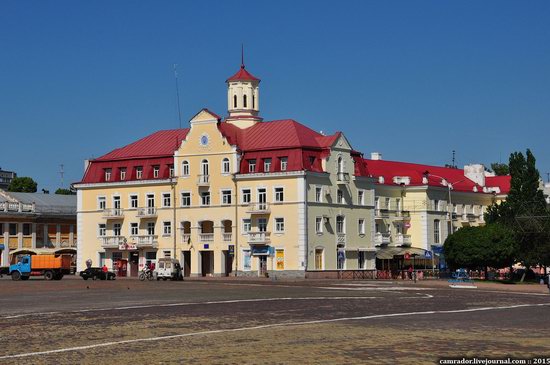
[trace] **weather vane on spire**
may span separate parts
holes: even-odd
[[[244,61],[244,45],[242,42],[241,47],[241,68],[245,68]]]

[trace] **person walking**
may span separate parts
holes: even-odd
[[[104,264],[102,267],[102,271],[106,281],[107,279],[108,281],[108,269],[106,265]]]

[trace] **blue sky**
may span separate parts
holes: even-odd
[[[22,1],[0,1],[0,166],[38,180],[39,187],[54,190],[60,186],[59,165],[65,165],[65,183],[80,181],[83,171],[83,160],[103,154],[160,129],[178,128],[178,121],[172,64],[178,64],[183,125],[203,106],[226,115],[226,79],[239,69],[241,43],[245,44],[247,70],[261,78],[261,115],[267,120],[293,118],[316,130],[344,132],[354,147],[368,155],[373,151],[382,152],[384,159],[443,165],[450,162],[453,148],[459,163],[507,161],[510,152],[532,148],[543,178],[550,169],[550,6],[549,1],[301,1]]]

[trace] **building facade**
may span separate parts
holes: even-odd
[[[16,193],[0,190],[0,266],[7,266],[15,255],[27,253],[32,254],[46,254],[65,253],[76,254],[77,231],[76,226],[76,196],[54,195],[31,193]]]
[[[146,263],[155,264],[159,257],[173,257],[181,261],[186,276],[220,276],[227,275],[319,277],[345,270],[376,270],[378,257],[390,248],[401,248],[394,253],[397,257],[410,248],[426,251],[441,245],[447,235],[447,216],[453,228],[465,224],[482,224],[484,208],[496,199],[491,178],[483,175],[488,184],[481,184],[463,170],[384,161],[380,158],[364,159],[341,132],[327,136],[293,120],[264,121],[260,115],[259,81],[242,66],[227,82],[228,116],[223,118],[204,108],[191,119],[189,128],[159,131],[89,162],[82,181],[75,185],[78,191],[78,270],[82,269],[89,258],[97,266],[105,264],[118,271],[120,275],[136,276]],[[441,183],[447,178],[453,189]],[[451,206],[454,214],[446,215]]]
[[[3,170],[0,166],[0,189],[3,190],[7,190],[11,182],[17,175],[15,172]]]

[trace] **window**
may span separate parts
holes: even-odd
[[[337,160],[337,172],[339,173],[343,173],[344,171],[344,162],[342,157],[340,155]]]
[[[345,250],[342,248],[337,250],[337,269],[340,270],[344,270],[345,268],[345,260],[346,262]]]
[[[365,205],[364,200],[364,192],[363,190],[359,190],[358,193],[358,205]]]
[[[242,203],[243,203],[247,204],[251,202],[251,190],[249,189],[242,189]]]
[[[251,220],[249,219],[244,219],[242,220],[243,224],[243,233],[247,233],[250,232],[251,228]]]
[[[153,176],[154,178],[158,178],[159,176],[160,168],[157,164],[157,166],[153,166]]]
[[[17,234],[17,224],[15,223],[10,223],[9,226],[9,235],[12,236],[16,236]]]
[[[358,268],[361,269],[365,269],[366,267],[365,252],[363,251],[359,251],[358,254]]]
[[[310,166],[313,166],[315,162],[315,156],[309,156],[309,160]]]
[[[210,192],[205,192],[201,193],[201,205],[206,206],[210,205]]]
[[[259,218],[258,221],[258,228],[259,232],[266,232],[267,230],[267,219],[265,218]]]
[[[163,222],[163,234],[164,236],[168,236],[171,235],[171,223],[170,221],[167,221]]]
[[[322,187],[316,187],[315,190],[315,201],[318,202],[322,202]]]
[[[99,224],[98,227],[98,236],[105,236],[106,234],[106,224]]]
[[[284,188],[282,187],[276,187],[275,190],[275,202],[283,202],[284,200]]]
[[[316,250],[315,248],[315,270],[323,270],[324,264],[323,251],[325,251],[321,248],[317,248]]]
[[[234,95],[233,98],[233,107],[236,108],[237,108],[237,95]]]
[[[358,232],[360,235],[364,235],[365,233],[365,219],[359,219],[358,222]]]
[[[400,198],[396,198],[396,210],[400,212],[402,210],[401,207],[401,200]]]
[[[98,197],[98,209],[101,210],[105,210],[106,208],[106,198],[104,197]]]
[[[138,196],[136,195],[130,195],[130,207],[133,208],[137,208],[138,206]]]
[[[268,158],[264,159],[264,172],[270,172],[271,168],[271,164],[272,160],[271,158]]]
[[[243,95],[243,108],[247,108],[247,95],[245,95],[247,94]]]
[[[154,194],[147,194],[147,207],[153,208],[155,205],[155,201]]]
[[[230,172],[230,163],[228,158],[224,158],[222,161],[222,173],[227,174],[231,173]]]
[[[254,159],[250,159],[252,160],[248,160],[249,169],[249,173],[254,173],[256,170],[256,160]]]
[[[142,179],[143,175],[143,167],[141,166],[137,166],[136,169],[136,179]]]
[[[162,194],[163,200],[163,207],[170,207],[171,205],[171,194],[169,193],[164,193]]]
[[[231,190],[222,190],[222,204],[225,205],[230,205],[231,203],[231,197],[232,193]]]
[[[434,244],[439,244],[440,242],[440,220],[434,220]]]
[[[315,222],[315,226],[316,234],[317,232],[319,234],[323,232],[323,224],[322,222],[323,218],[321,217],[316,217]]]
[[[250,271],[251,269],[251,251],[248,249],[244,250],[243,251],[243,270],[246,271]]]
[[[280,160],[280,169],[281,171],[285,171],[287,170],[288,158],[286,157],[281,157]]]
[[[130,223],[130,236],[137,236],[138,234],[138,223]]]
[[[119,210],[121,207],[121,203],[120,196],[114,196],[113,199],[113,208]]]
[[[24,236],[28,236],[32,234],[31,229],[31,224],[29,223],[23,223],[22,227],[23,233]]]
[[[208,160],[205,159],[201,161],[201,174],[204,176],[208,176],[209,174],[209,164]],[[206,182],[208,181],[207,179]]]
[[[120,180],[122,181],[126,179],[126,168],[120,168]]]
[[[345,204],[345,200],[344,198],[343,191],[339,189],[337,191],[337,202],[340,204]]]
[[[111,179],[111,177],[112,169],[108,168],[109,169],[104,169],[105,177],[105,181],[110,181]]]
[[[284,270],[284,249],[276,249],[275,251],[276,265],[276,269],[279,270]]]
[[[169,177],[173,177],[175,176],[174,171],[174,165],[170,164],[169,167]]]
[[[385,198],[385,209],[390,210],[391,208],[391,199],[389,198]]]
[[[189,174],[190,169],[189,166],[189,162],[187,161],[183,161],[182,164],[182,176],[188,176]]]
[[[434,209],[435,211],[439,211],[440,207],[439,209],[440,202],[439,200],[435,200],[433,201],[434,205]]]
[[[150,235],[154,235],[155,233],[155,222],[148,222],[147,225],[147,234]]]
[[[278,232],[284,232],[285,230],[284,218],[275,218],[275,231]]]
[[[115,223],[113,226],[113,235],[116,236],[120,236],[121,234],[121,224],[119,223]]]
[[[345,233],[345,217],[343,216],[337,216],[336,219],[336,227],[337,233],[341,234]]]
[[[181,195],[181,205],[182,207],[186,207],[191,206],[191,193],[189,192],[182,192]]]

